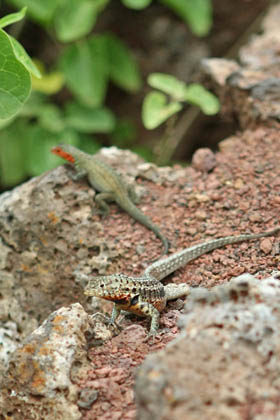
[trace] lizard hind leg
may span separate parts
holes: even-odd
[[[190,288],[186,283],[182,283],[178,284],[171,283],[164,286],[165,297],[167,301],[170,300],[176,299],[181,297],[186,296],[190,293]]]
[[[150,329],[148,336],[153,336],[157,334],[159,326],[160,313],[152,304],[148,302],[138,301],[134,308],[132,307],[129,308],[129,313],[134,313],[140,316],[149,317],[151,318],[151,322]],[[118,317],[120,315],[121,309],[118,304],[114,304],[110,320],[110,324],[115,324]]]
[[[157,334],[159,326],[160,313],[158,309],[152,304],[150,302],[146,302],[141,300],[135,305],[135,308],[131,307],[130,311],[143,316],[152,318],[151,319],[151,323],[150,327],[149,336],[152,336]]]
[[[109,202],[114,201],[114,195],[110,192],[101,192],[103,193],[98,193],[95,197],[95,201],[100,210],[101,214],[105,217],[109,214],[109,207],[106,202],[107,201]]]
[[[129,197],[134,204],[138,204],[140,203],[140,199],[138,195],[137,195],[133,186],[132,185],[128,185],[127,188],[127,190]]]

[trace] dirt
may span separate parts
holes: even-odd
[[[145,187],[150,190],[141,207],[149,215],[155,207],[151,200],[153,196],[157,197],[156,206],[159,217],[153,217],[154,222],[159,222],[172,243],[171,253],[192,245],[215,237],[248,232],[258,232],[273,228],[279,222],[280,188],[280,177],[276,176],[279,163],[279,136],[277,130],[260,128],[255,131],[246,130],[243,134],[228,139],[220,144],[221,152],[216,154],[216,167],[209,173],[196,170],[191,167],[185,170],[185,175],[174,181],[165,182],[165,186],[145,182]],[[135,371],[148,353],[163,347],[177,335],[176,319],[182,304],[178,300],[168,306],[161,318],[161,331],[168,327],[169,332],[158,336],[154,342],[142,342],[150,322],[136,318],[125,318],[122,324],[123,332],[100,348],[92,349],[89,354],[93,367],[81,386],[99,388],[99,396],[89,410],[83,410],[83,419],[128,419],[135,418],[135,410],[133,388]],[[247,272],[253,274],[258,273],[257,277],[262,279],[273,270],[280,270],[279,245],[279,238],[272,237],[222,248],[201,257],[176,272],[168,280],[175,282],[187,282],[191,287],[204,286],[208,288],[228,281],[232,277]],[[136,275],[141,272],[144,261],[155,255],[161,243],[139,225],[132,225],[125,214],[113,211],[113,220],[104,220],[105,235],[115,236],[121,233],[121,246],[128,245],[125,257],[119,261],[119,272]],[[145,250],[141,257],[135,253],[135,245],[145,242]],[[134,248],[129,245],[129,238],[134,237]]]

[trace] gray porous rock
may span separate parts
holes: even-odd
[[[53,313],[44,321],[42,325],[30,334],[11,356],[8,368],[0,384],[0,412],[6,419],[11,418],[15,420],[77,420],[81,418],[81,413],[78,407],[79,396],[82,392],[79,385],[80,380],[85,377],[89,366],[87,358],[87,346],[86,333],[91,330],[89,318],[79,303],[67,307],[63,307]]]
[[[180,321],[181,334],[160,353],[149,355],[138,372],[136,383],[136,397],[138,408],[138,419],[181,419],[196,420],[200,419],[231,420],[250,418],[257,420],[280,419],[279,393],[280,389],[280,289],[279,272],[275,272],[271,277],[261,280],[249,274],[242,275],[221,286],[217,286],[210,290],[203,288],[193,288],[187,300],[185,312]]]

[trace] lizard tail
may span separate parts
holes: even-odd
[[[162,255],[164,255],[168,253],[169,247],[169,242],[167,238],[162,234],[158,226],[153,223],[150,218],[149,218],[140,211],[129,199],[125,200],[122,197],[122,200],[118,201],[116,200],[120,207],[127,212],[130,216],[149,229],[154,232],[154,233],[161,241],[163,245],[163,250]]]
[[[278,225],[275,229],[268,231],[256,234],[244,234],[236,236],[229,236],[212,240],[183,249],[183,250],[171,255],[165,259],[155,262],[149,266],[145,269],[145,274],[153,277],[160,280],[186,264],[190,261],[195,259],[202,255],[211,251],[229,244],[232,244],[248,240],[252,240],[264,237],[273,235],[280,231],[280,227]]]

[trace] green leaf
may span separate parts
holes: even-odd
[[[169,95],[176,101],[184,101],[184,96],[186,93],[187,85],[173,76],[168,74],[158,73],[151,73],[148,77],[147,81],[150,86],[156,89],[160,90]]]
[[[70,42],[78,39],[88,34],[93,27],[99,14],[106,5],[109,0],[68,0],[64,1],[59,7],[55,14],[54,23],[58,39],[62,42]]]
[[[65,76],[67,86],[80,102],[89,107],[98,107],[103,104],[107,89],[109,68],[107,52],[107,44],[106,39],[102,36],[95,36],[87,40],[75,45],[72,45],[66,48],[60,62],[60,66]]]
[[[105,108],[89,108],[81,105],[77,103],[68,103],[66,109],[66,121],[70,127],[74,128],[80,132],[89,133],[107,133],[111,132],[114,128],[115,124],[115,118],[113,114],[109,109]]]
[[[125,6],[129,8],[138,10],[146,8],[149,4],[150,5],[152,0],[122,0],[122,2]]]
[[[29,14],[35,19],[46,23],[50,21],[54,13],[54,12],[58,5],[60,0],[9,0],[9,2],[13,4],[17,7],[20,8],[26,6],[28,10],[28,14]]]
[[[42,111],[43,108],[46,101],[46,96],[40,93],[32,91],[31,94],[19,113],[20,116],[28,118],[38,117]]]
[[[157,127],[164,122],[171,116],[178,112],[182,109],[182,105],[178,102],[173,102],[167,103],[167,97],[163,93],[153,91],[146,95],[143,103],[142,112],[142,118],[145,128],[149,129],[153,129]]]
[[[219,101],[216,96],[204,88],[201,84],[189,84],[185,97],[186,101],[191,103],[200,107],[203,112],[207,115],[213,115],[219,112],[220,106]]]
[[[9,36],[4,31],[0,29],[0,119],[6,119],[11,117],[18,112],[30,94],[31,86],[30,74],[22,64],[16,58]]]
[[[26,69],[36,77],[41,79],[41,74],[40,72],[27,53],[20,43],[17,40],[11,36],[9,36],[16,58],[24,65]]]
[[[0,19],[0,28],[4,28],[4,27],[19,21],[22,20],[25,15],[27,8],[28,7],[24,7],[18,12],[9,14],[4,17]]]
[[[39,119],[38,121],[41,127],[46,129],[52,133],[59,133],[65,128],[65,124],[62,113],[58,107],[52,104],[47,104],[42,107],[39,115]]]
[[[1,184],[5,186],[12,186],[17,184],[24,179],[27,175],[24,156],[25,156],[25,144],[24,140],[23,135],[25,128],[22,124],[15,123],[6,129],[1,131],[0,142],[0,176]]]
[[[64,78],[62,72],[56,71],[47,74],[43,73],[41,78],[39,80],[37,77],[33,77],[32,80],[32,86],[35,91],[44,93],[44,94],[48,95],[52,95],[60,91],[64,84]]]
[[[114,83],[129,92],[137,92],[140,88],[142,83],[139,69],[137,64],[129,48],[120,40],[114,35],[108,34],[107,37],[107,46],[109,55],[110,65],[110,77]]]
[[[211,27],[212,23],[212,9],[211,0],[159,0],[164,4],[168,6],[171,9],[189,25],[193,33],[198,36],[203,36],[207,35]]]

